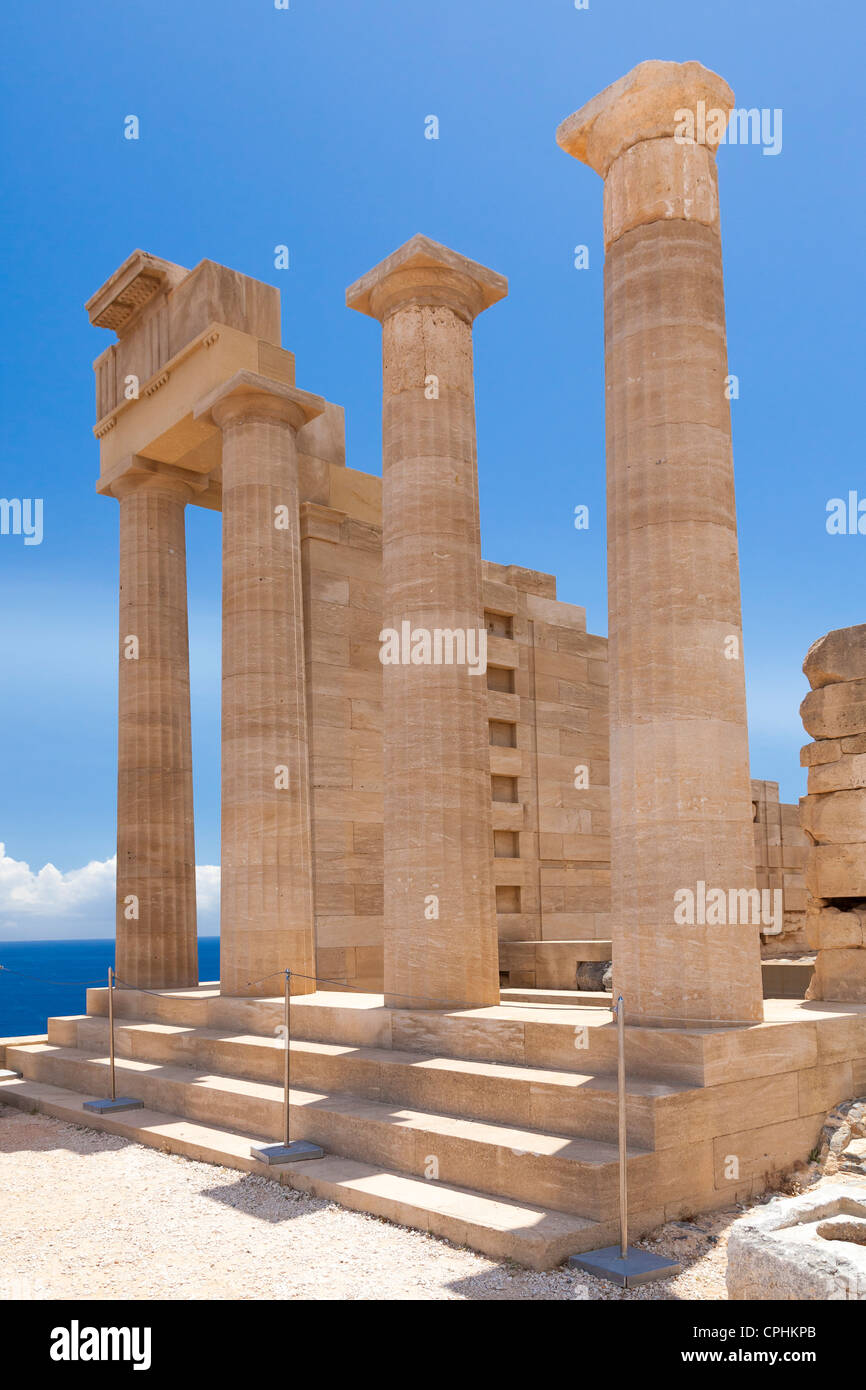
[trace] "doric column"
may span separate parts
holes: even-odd
[[[347,304],[380,320],[383,326],[383,631],[398,635],[389,652],[397,664],[383,664],[385,749],[384,804],[385,988],[389,1005],[412,1005],[416,996],[481,1006],[499,1002],[498,951],[492,864],[492,839],[486,677],[476,661],[474,672],[466,658],[448,664],[443,640],[436,665],[436,631],[477,646],[483,620],[472,353],[473,317],[507,293],[505,278],[418,235],[349,288]]]
[[[560,125],[558,144],[604,177],[606,422],[607,430],[614,990],[624,995],[631,1022],[755,1021],[763,1017],[758,923],[753,924],[755,879],[736,528],[715,149],[734,101],[728,85],[700,63],[644,62]]]
[[[288,968],[310,978],[315,975],[307,729],[298,496],[296,430],[325,409],[321,398],[243,370],[196,407],[196,417],[208,416],[222,433],[223,584],[221,903],[221,992],[230,995],[261,995],[281,990],[274,973]],[[294,993],[314,993],[314,980],[296,978]]]
[[[132,460],[129,471],[112,487],[120,508],[120,621],[117,838],[117,923],[116,968],[120,979],[145,989],[192,986],[198,981],[185,533],[185,508],[193,487],[146,461]]]

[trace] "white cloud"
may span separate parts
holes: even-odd
[[[220,866],[210,865],[196,865],[196,886],[197,908],[199,916],[213,914],[218,914],[220,899]]]
[[[19,861],[7,855],[5,845],[0,841],[0,936],[8,940],[23,939],[110,936],[114,934],[114,915],[116,856],[103,861],[93,860],[83,867],[63,873],[49,862],[36,872],[24,861]],[[200,865],[196,871],[199,934],[216,934],[218,929],[220,866]]]

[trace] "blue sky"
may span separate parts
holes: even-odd
[[[1,495],[44,498],[44,541],[37,547],[0,535],[2,777],[0,781],[0,936],[112,930],[105,861],[114,853],[117,505],[96,495],[92,361],[112,337],[89,326],[83,303],[136,246],[191,267],[207,256],[281,288],[284,344],[296,353],[298,385],[346,405],[349,465],[380,472],[379,326],[344,308],[344,287],[418,230],[508,275],[511,295],[476,322],[476,371],[484,556],[557,573],[560,598],[586,605],[590,631],[606,632],[602,319],[601,179],[556,148],[558,121],[644,58],[698,59],[728,79],[741,106],[783,110],[783,149],[769,158],[756,146],[723,147],[719,156],[730,366],[741,382],[733,417],[753,775],[777,780],[789,801],[804,790],[798,759],[803,654],[821,632],[864,620],[865,536],[828,536],[826,502],[866,486],[861,447],[862,289],[862,10],[851,0],[827,6],[778,0],[729,0],[728,4],[595,0],[583,11],[570,0],[332,0],[294,0],[282,11],[269,0],[149,0],[147,7],[83,2],[75,6],[22,5],[7,13],[2,107],[4,190]],[[218,863],[219,517],[190,508],[188,533],[198,862]],[[90,865],[100,893],[89,900],[32,878],[47,863],[67,876]],[[574,531],[574,505],[590,506],[590,531]],[[274,269],[275,245],[290,246],[291,269]],[[139,116],[140,140],[122,138],[126,115]],[[574,270],[574,245],[589,246],[589,269]],[[425,117],[439,117],[439,140],[424,139]]]

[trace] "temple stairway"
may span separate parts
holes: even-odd
[[[5,1066],[22,1074],[0,1080],[0,1100],[186,1155],[261,1174],[304,1190],[535,1268],[551,1267],[569,1254],[611,1243],[617,1234],[616,1032],[604,1008],[512,1003],[478,1011],[387,1010],[379,996],[337,993],[295,997],[292,1002],[291,1132],[323,1146],[326,1159],[270,1169],[251,1156],[250,1146],[282,1135],[283,1001],[221,997],[215,985],[156,994],[116,990],[117,1093],[143,1100],[146,1109],[100,1117],[81,1110],[84,1099],[109,1095],[106,990],[88,991],[88,1015],[50,1020],[46,1041],[6,1045]],[[740,1200],[762,1188],[769,1174],[809,1155],[830,1105],[854,1093],[854,1054],[858,1081],[866,1077],[866,1006],[817,1006],[777,1000],[778,1021],[731,1031],[627,1028],[630,1214],[634,1235],[677,1217]]]

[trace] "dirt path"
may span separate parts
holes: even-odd
[[[458,1248],[445,1241],[299,1194],[268,1180],[166,1154],[118,1138],[0,1105],[0,1297],[48,1299],[194,1299],[425,1300],[724,1299],[725,1235],[739,1208],[699,1218],[693,1223],[670,1223],[648,1244],[658,1252],[678,1258],[686,1268],[678,1278],[628,1293],[564,1269],[538,1274]]]

